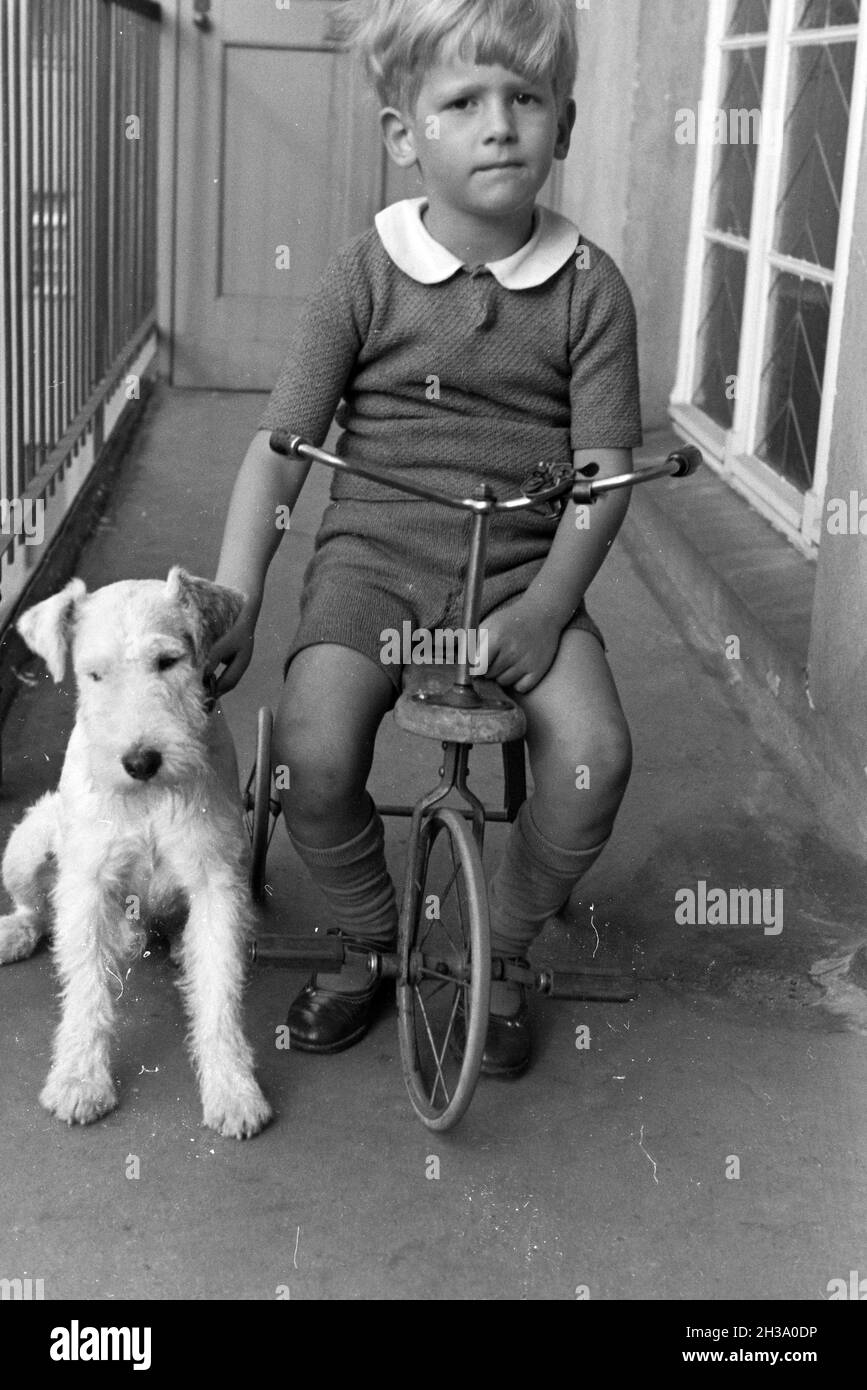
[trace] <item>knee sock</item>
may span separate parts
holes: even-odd
[[[492,948],[495,953],[509,957],[524,957],[547,920],[565,905],[574,887],[602,851],[610,836],[596,846],[582,850],[572,850],[555,845],[540,832],[532,816],[531,802],[525,802],[520,808],[490,887],[491,929]]]
[[[398,915],[394,887],[385,863],[383,822],[373,807],[371,818],[364,830],[344,844],[326,848],[309,847],[301,843],[290,833],[291,842],[329,905],[332,925],[348,936],[376,947],[392,947],[396,940]]]

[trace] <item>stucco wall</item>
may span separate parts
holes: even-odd
[[[603,247],[617,262],[622,264],[630,165],[632,115],[639,29],[639,5],[633,0],[590,0],[590,9],[578,11],[579,69],[575,93],[577,117],[569,156],[564,163],[561,208],[589,238]]]
[[[862,522],[865,534],[833,535],[824,527],[819,553],[809,659],[811,695],[818,709],[829,717],[846,740],[867,791],[867,778],[863,771],[867,762],[867,515]],[[830,452],[827,497],[847,500],[854,490],[858,500],[867,499],[867,254],[867,150],[862,139],[858,189],[846,295]]]
[[[578,112],[572,148],[566,164],[561,210],[614,257],[625,275],[634,296],[638,316],[643,418],[647,429],[668,423],[667,406],[674,380],[696,149],[675,143],[675,111],[681,107],[697,107],[703,71],[706,10],[703,4],[684,5],[682,0],[657,0],[643,5],[630,0],[589,0],[589,7],[578,11],[580,66],[575,96]]]
[[[680,107],[696,109],[701,93],[707,14],[705,6],[674,0],[655,0],[640,6],[639,79],[634,102],[631,150],[632,164],[625,231],[623,269],[633,291],[638,317],[642,380],[642,403],[645,428],[668,424],[667,408],[675,377],[695,166],[695,147],[675,142],[675,113]]]

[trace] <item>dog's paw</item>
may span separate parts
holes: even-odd
[[[117,1094],[110,1077],[83,1077],[59,1071],[51,1071],[40,1095],[40,1102],[50,1113],[69,1124],[89,1124],[101,1118],[117,1106]]]
[[[273,1110],[253,1078],[237,1086],[215,1094],[203,1105],[203,1123],[225,1137],[240,1139],[251,1138],[261,1131],[273,1117]]]
[[[32,914],[22,911],[0,918],[0,965],[11,963],[25,959],[32,955],[43,934],[43,928]]]

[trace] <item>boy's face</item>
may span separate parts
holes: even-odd
[[[399,164],[410,165],[418,160],[428,199],[481,217],[508,216],[531,206],[548,175],[553,159],[566,157],[575,105],[570,101],[557,102],[550,81],[533,82],[502,66],[480,66],[456,56],[441,60],[426,73],[412,116],[383,112],[383,123],[389,151]]]

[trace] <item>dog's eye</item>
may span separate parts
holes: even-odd
[[[94,681],[98,682],[102,680],[102,676],[97,672],[92,671],[87,673],[89,678]]]
[[[157,660],[157,667],[160,672],[170,669],[178,663],[180,659],[177,655],[162,655]]]

